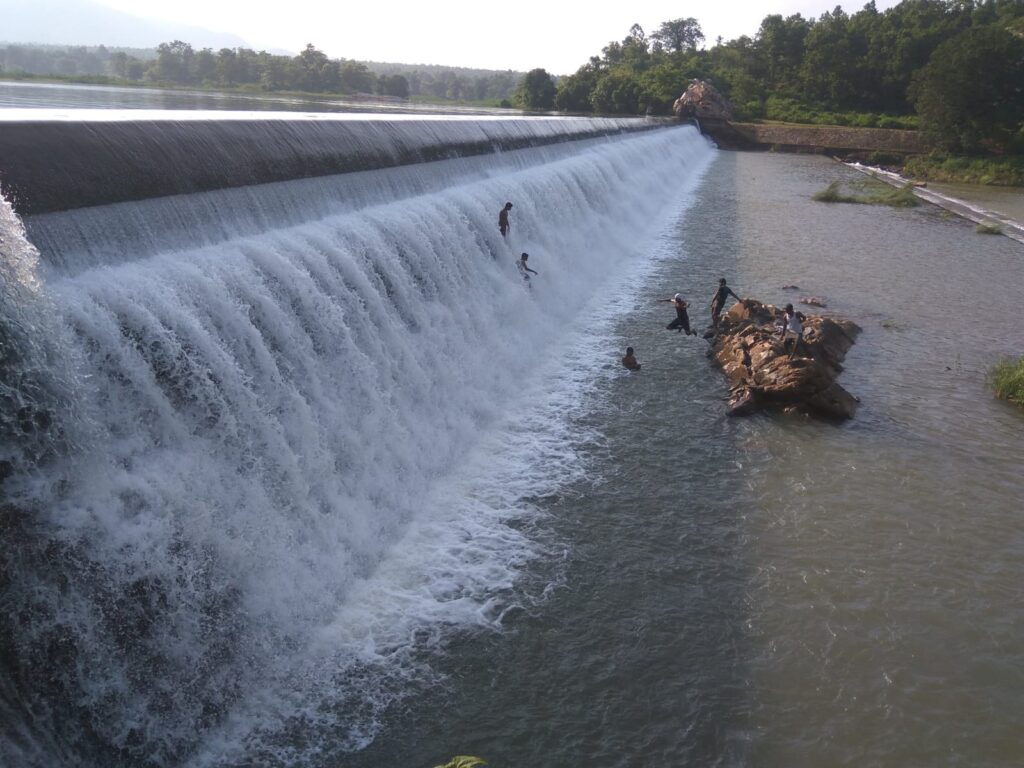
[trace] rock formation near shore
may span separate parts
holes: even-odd
[[[733,120],[732,108],[728,100],[713,86],[705,81],[694,79],[683,94],[674,102],[673,111],[677,116],[685,118],[696,117],[700,119],[709,118],[721,120]]]
[[[820,316],[807,316],[804,322],[804,335],[800,348],[791,359],[777,331],[784,314],[781,309],[745,298],[722,316],[717,335],[710,331],[711,355],[719,363],[730,383],[729,415],[746,415],[767,409],[781,409],[788,413],[800,413],[838,419],[853,417],[859,401],[834,381],[843,369],[841,363],[861,329],[853,322]]]

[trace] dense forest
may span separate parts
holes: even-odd
[[[739,119],[762,119],[885,127],[916,127],[918,121],[942,145],[953,151],[972,152],[984,147],[1024,153],[1024,0],[907,0],[882,13],[872,1],[851,16],[839,6],[815,19],[766,15],[753,39],[747,36],[701,49],[704,36],[697,20],[688,18],[665,22],[649,37],[637,24],[621,42],[612,42],[573,74],[560,80],[551,105],[562,111],[622,114],[668,114],[683,85],[694,78],[706,79],[730,98]]]
[[[1024,0],[907,0],[880,13],[873,1],[851,15],[838,6],[818,17],[766,15],[755,35],[707,45],[699,22],[692,17],[665,21],[651,35],[635,24],[622,41],[612,41],[574,73],[558,80],[541,68],[525,74],[448,67],[333,60],[311,45],[294,57],[246,49],[196,50],[182,40],[159,45],[157,50],[12,45],[0,46],[0,68],[7,77],[21,73],[129,82],[341,94],[378,94],[385,97],[482,102],[538,110],[609,114],[666,114],[691,79],[709,80],[731,100],[738,118],[878,127],[921,127],[945,150],[960,153],[1024,153]]]
[[[523,73],[428,65],[410,65],[334,60],[311,45],[294,57],[243,48],[196,49],[182,40],[162,44],[155,50],[76,46],[52,46],[17,44],[0,45],[0,72],[9,77],[22,75],[55,76],[82,81],[148,83],[156,85],[196,86],[229,88],[248,87],[264,91],[295,91],[338,94],[374,94],[399,98],[422,97],[436,100],[510,102],[523,77]]]

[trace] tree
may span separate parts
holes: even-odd
[[[598,71],[594,64],[590,63],[581,67],[572,75],[563,78],[559,81],[555,98],[555,105],[560,111],[577,112],[592,112],[591,94],[597,83]]]
[[[686,50],[695,50],[705,39],[699,22],[694,17],[687,17],[663,22],[658,29],[651,37],[665,48],[676,53]]]
[[[552,76],[544,69],[538,68],[532,70],[525,75],[516,93],[516,102],[526,109],[543,110],[550,110],[555,108],[555,101],[556,87]]]
[[[409,97],[409,84],[405,76],[399,74],[391,75],[382,74],[378,77],[377,84],[377,90],[380,95],[390,96],[405,99]]]
[[[156,63],[151,67],[152,76],[157,80],[176,83],[188,83],[191,79],[191,67],[194,51],[191,45],[180,40],[176,40],[169,43],[162,43],[158,46]]]
[[[974,153],[984,149],[1003,150],[1021,129],[1024,122],[1024,40],[998,26],[968,29],[937,47],[926,65],[914,79],[911,95],[925,131],[944,148],[956,152]]]

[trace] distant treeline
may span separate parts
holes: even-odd
[[[183,41],[163,43],[155,50],[76,46],[0,45],[0,72],[8,76],[20,74],[74,78],[109,78],[113,81],[220,87],[254,87],[267,91],[295,91],[342,94],[376,94],[401,98],[421,96],[438,100],[509,101],[522,78],[522,73],[426,65],[407,65],[359,62],[345,59],[333,60],[311,45],[294,57],[243,48],[195,49]]]
[[[612,42],[575,73],[560,80],[552,102],[561,111],[624,114],[667,114],[687,83],[694,78],[709,80],[730,98],[739,118],[863,125],[867,127],[913,127],[916,118],[940,143],[955,151],[973,151],[984,145],[1024,152],[1024,137],[1020,134],[1024,111],[1024,2],[1018,0],[907,0],[881,13],[872,1],[851,16],[838,7],[816,19],[767,15],[753,38],[745,36],[700,50],[704,37],[697,19],[689,18],[665,22],[650,37],[636,24],[622,42]]]

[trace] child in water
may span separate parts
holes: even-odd
[[[630,370],[640,370],[641,366],[636,358],[632,347],[627,347],[626,352],[622,360],[623,366]]]

